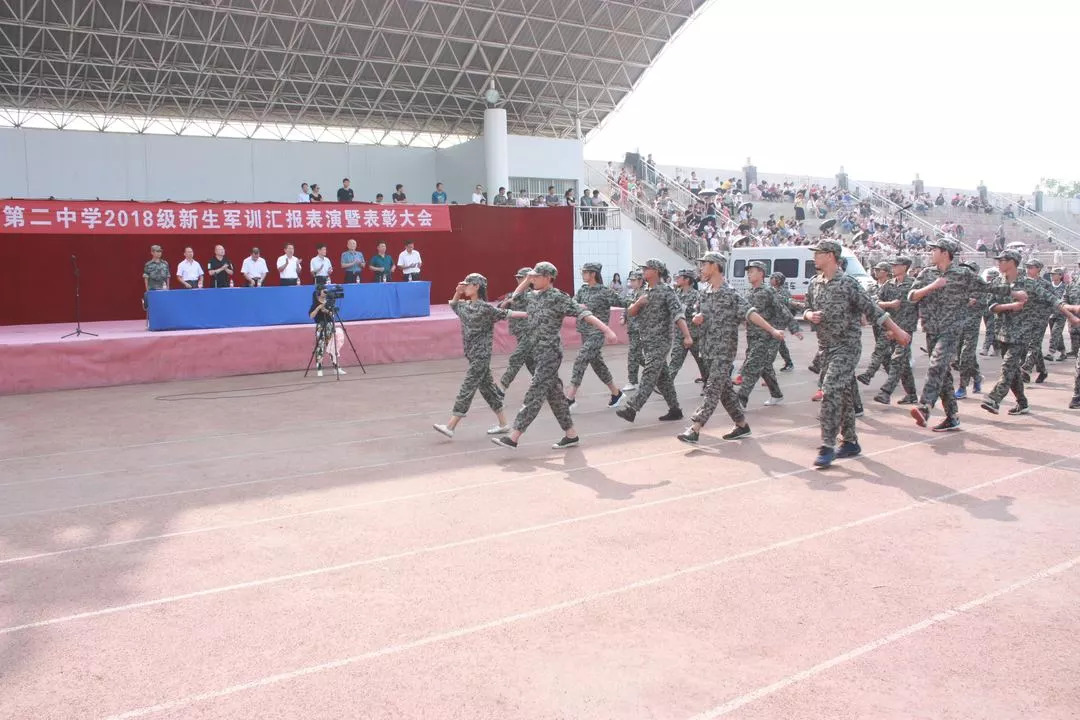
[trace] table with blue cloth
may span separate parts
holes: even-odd
[[[147,299],[150,330],[177,330],[246,327],[312,323],[309,313],[315,286],[268,286],[253,288],[187,289],[148,292]],[[345,297],[336,303],[342,320],[349,321],[430,316],[430,281],[344,284]]]

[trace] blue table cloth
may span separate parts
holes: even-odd
[[[275,286],[256,288],[189,289],[149,292],[147,298],[150,330],[176,330],[263,326],[312,323],[308,313],[313,295],[314,285],[285,287]],[[430,316],[430,281],[344,284],[345,297],[337,302],[342,320],[347,321]]]

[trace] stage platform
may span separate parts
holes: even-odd
[[[9,394],[221,377],[305,369],[314,343],[313,324],[186,331],[147,331],[144,320],[85,323],[82,328],[99,336],[61,337],[73,329],[70,324],[0,326],[0,394]],[[464,356],[459,321],[448,305],[436,305],[428,317],[349,322],[345,325],[364,365],[447,359]],[[494,353],[508,354],[515,345],[505,322],[496,324]],[[577,347],[581,342],[572,319],[564,320],[563,340],[566,347]],[[612,313],[612,326],[625,343],[625,329],[618,321],[621,309]],[[347,344],[342,352],[343,367],[353,367],[357,363]]]

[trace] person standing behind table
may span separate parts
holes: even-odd
[[[420,253],[414,249],[414,241],[407,239],[404,250],[399,255],[397,262],[397,266],[402,270],[405,281],[416,281],[420,280],[420,275],[422,262]]]
[[[440,182],[436,183],[435,190],[432,194],[431,199],[432,204],[447,204],[447,196],[444,190],[443,183]]]
[[[184,248],[184,255],[185,259],[180,262],[178,266],[176,275],[180,282],[182,288],[189,289],[202,288],[204,271],[199,263],[193,259],[193,248],[189,247]]]
[[[229,287],[233,285],[232,277],[234,273],[233,263],[225,257],[225,248],[220,244],[215,246],[214,251],[214,256],[208,263],[207,267],[210,278],[210,286],[216,288],[222,288]]]
[[[325,243],[319,243],[316,247],[317,254],[311,259],[309,268],[312,275],[317,286],[327,284],[330,280],[330,276],[333,269],[332,263],[326,255],[327,251]]]
[[[347,242],[347,250],[341,254],[341,264],[344,271],[344,282],[347,284],[358,283],[362,282],[362,271],[366,264],[365,258],[362,252],[357,251],[357,241],[351,237]]]
[[[277,259],[276,267],[279,273],[280,283],[281,286],[295,286],[300,284],[300,273],[302,265],[302,260],[294,255],[295,250],[293,245],[290,243],[285,245],[284,250],[284,254]]]
[[[508,322],[510,334],[515,337],[517,344],[508,360],[507,367],[499,383],[500,389],[505,392],[513,381],[523,365],[527,368],[530,374],[534,374],[535,366],[532,356],[532,346],[531,339],[528,333],[527,319],[512,317]],[[500,308],[505,309],[524,312],[526,306],[525,295],[511,292],[500,299]],[[515,278],[519,285],[533,269],[529,267],[523,267],[517,271]]]
[[[168,290],[169,284],[169,267],[167,262],[162,259],[162,250],[161,245],[151,245],[151,259],[145,263],[143,272],[144,288],[143,307],[144,311],[148,310],[147,296],[151,291]]]
[[[258,247],[254,247],[251,252],[251,255],[245,259],[242,265],[242,274],[247,280],[248,287],[261,287],[268,273],[268,269],[265,259],[261,257],[261,252]]]
[[[658,389],[668,406],[668,412],[660,418],[663,422],[683,419],[674,383],[668,371],[668,360],[672,343],[672,325],[677,326],[682,336],[683,346],[688,348],[694,344],[683,313],[683,309],[675,292],[664,280],[667,276],[666,265],[659,259],[651,258],[641,266],[643,277],[647,286],[642,295],[627,309],[631,316],[641,315],[641,334],[645,361],[640,384],[636,392],[616,414],[627,422],[634,422],[637,413],[651,397],[654,389]]]
[[[344,178],[342,182],[342,187],[337,192],[337,201],[340,203],[350,203],[354,201],[354,192],[350,185],[350,181],[348,178]]]
[[[378,283],[391,281],[392,273],[396,268],[391,257],[386,252],[386,243],[382,241],[377,243],[376,254],[371,257],[370,265],[374,274],[374,282]]]

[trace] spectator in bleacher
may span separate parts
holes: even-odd
[[[406,203],[407,200],[403,184],[399,184],[395,185],[395,191],[392,195],[392,202],[396,204]]]
[[[344,270],[344,282],[347,284],[354,283],[358,283],[362,281],[362,271],[365,266],[365,258],[362,252],[357,251],[357,241],[351,237],[347,242],[347,250],[342,253],[341,260],[342,269]]]
[[[305,182],[301,184],[301,190],[297,197],[296,202],[301,203],[311,203],[310,194],[309,184]]]
[[[348,178],[344,178],[342,182],[342,187],[337,192],[337,201],[341,203],[354,202],[354,191],[350,186],[350,182]]]
[[[268,273],[268,270],[265,259],[261,257],[260,248],[254,247],[251,252],[251,255],[245,259],[242,265],[242,275],[246,278],[249,287],[261,287]]]
[[[500,186],[498,190],[498,194],[493,199],[492,205],[497,206],[505,206],[510,204],[508,194],[505,188]]]
[[[414,249],[414,241],[410,239],[405,241],[405,249],[399,254],[397,265],[402,271],[404,276],[404,281],[416,281],[420,280],[420,273],[422,263],[420,253]]]
[[[374,202],[377,204],[384,204],[385,200],[384,199],[384,194],[382,193],[377,193],[375,197]]]
[[[325,243],[319,243],[316,247],[316,255],[311,259],[309,268],[316,285],[323,285],[329,282],[333,267],[331,262],[327,255],[327,249]]]
[[[548,186],[547,193],[544,199],[544,204],[548,207],[557,207],[560,203],[560,198],[555,193],[555,186]]]
[[[572,188],[567,190],[564,194],[563,199],[561,204],[566,206],[573,207],[576,205],[574,192]]]
[[[432,204],[447,204],[447,196],[443,188],[443,184],[440,182],[436,182],[435,190],[432,194],[431,199]]]
[[[506,201],[505,205],[511,207],[516,207],[516,201],[512,195],[512,191],[506,191]]]
[[[277,259],[276,267],[279,273],[279,281],[281,286],[294,286],[300,284],[300,273],[302,265],[302,260],[294,255],[295,250],[293,244],[289,243],[284,246],[284,254]]]
[[[376,252],[371,259],[369,264],[373,271],[375,282],[389,282],[392,276],[392,272],[396,269],[392,259],[386,252],[387,247],[385,242],[381,241],[377,243]]]
[[[516,207],[522,208],[526,208],[530,206],[530,202],[527,189],[522,189],[520,190],[516,200]]]
[[[614,273],[611,280],[609,287],[621,296],[625,295],[625,288],[621,280],[621,275],[618,273]],[[650,157],[650,165],[651,163],[651,155]]]
[[[590,229],[592,226],[590,208],[592,204],[592,199],[589,191],[586,187],[578,204],[579,204],[581,220],[581,225],[583,229]]]
[[[234,273],[233,263],[225,257],[225,248],[220,244],[215,246],[214,251],[214,256],[208,263],[207,270],[210,277],[210,286],[216,288],[223,288],[232,286],[232,277]]]
[[[482,185],[478,184],[475,187],[471,197],[471,202],[474,204],[485,204],[486,202]]]
[[[323,201],[323,197],[319,188],[318,184],[312,184],[311,187],[310,202],[315,203]]]
[[[189,289],[202,288],[204,271],[202,267],[194,258],[193,248],[189,246],[184,249],[184,259],[178,264],[177,273],[177,277],[181,284],[182,288]]]

